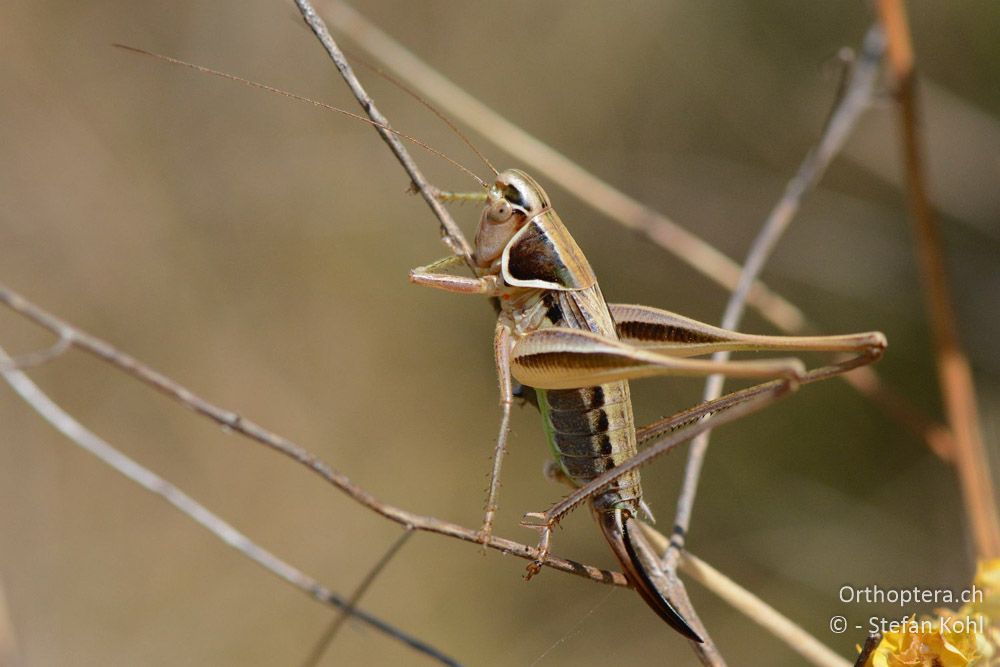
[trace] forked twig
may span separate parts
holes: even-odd
[[[729,300],[720,325],[726,329],[737,329],[751,290],[777,242],[792,220],[806,194],[814,187],[843,145],[862,113],[870,104],[878,76],[883,48],[883,39],[878,25],[869,30],[863,42],[861,55],[854,67],[843,93],[829,117],[818,144],[806,157],[762,227],[748,254],[739,283]],[[663,563],[671,599],[689,608],[691,604],[676,572],[684,546],[699,481],[710,438],[711,430],[706,430],[693,440],[688,454],[669,547],[663,555]],[[722,375],[708,377],[703,395],[704,402],[714,400],[721,395],[724,382]],[[718,352],[712,358],[721,361],[729,358],[729,352]],[[703,648],[695,645],[695,650],[702,654]],[[710,656],[700,655],[704,661]]]
[[[952,302],[936,219],[928,196],[919,131],[919,115],[913,52],[904,5],[901,0],[879,0],[876,4],[888,38],[888,62],[893,75],[898,105],[909,207],[913,223],[928,315],[933,336],[939,384],[954,445],[946,455],[956,469],[979,558],[1000,557],[1000,513],[980,428],[976,394],[969,363],[958,336],[955,311]]]
[[[0,373],[13,390],[46,421],[71,441],[138,485],[159,496],[228,545],[273,574],[303,591],[312,598],[348,613],[381,632],[446,665],[459,665],[456,661],[445,655],[441,651],[368,613],[355,607],[356,600],[346,601],[317,581],[258,545],[230,524],[174,485],[129,457],[82,425],[53,401],[21,370],[0,366]],[[60,340],[74,341],[74,332],[67,328]],[[3,633],[0,626],[0,658],[4,658]],[[0,347],[0,363],[12,359]]]
[[[103,340],[86,333],[37,306],[0,284],[0,303],[57,335],[67,337],[73,346],[97,357],[152,387],[197,413],[225,427],[296,461],[365,507],[406,528],[435,533],[482,545],[478,531],[436,518],[413,513],[383,502],[299,445],[234,412],[211,403],[177,382]],[[598,582],[628,587],[628,582],[623,574],[560,558],[549,556],[546,565],[556,570],[567,572]],[[492,537],[484,546],[528,560],[535,560],[536,547],[498,537]]]
[[[784,193],[770,213],[750,248],[739,284],[727,302],[720,326],[726,329],[738,329],[750,290],[774,248],[799,209],[804,198],[813,188],[844,144],[860,116],[870,105],[879,73],[884,49],[884,40],[879,25],[870,28],[863,41],[861,53],[844,88],[843,93],[829,118],[816,147],[806,156],[795,175],[789,182]],[[675,517],[673,536],[665,564],[670,571],[676,568],[679,549],[683,548],[703,463],[710,439],[710,430],[694,439],[690,448]],[[724,381],[723,376],[715,375],[707,379],[703,396],[705,402],[721,396]],[[728,352],[717,352],[712,359],[725,360],[731,356]]]
[[[74,420],[39,390],[23,372],[8,368],[0,372],[20,396],[64,435],[131,480],[162,497],[224,542],[253,560],[264,568],[321,601],[341,609],[347,609],[363,621],[445,664],[458,664],[434,648],[353,607],[356,595],[346,602],[314,580],[262,548],[182,491],[126,456]],[[71,345],[92,354],[161,391],[180,403],[224,426],[290,457],[309,468],[362,504],[409,529],[433,532],[479,544],[477,531],[429,517],[421,517],[382,503],[297,445],[234,413],[215,406],[158,372],[101,340],[93,337],[44,311],[0,285],[0,303],[69,341]],[[599,582],[621,586],[630,585],[622,574],[548,556],[546,566],[586,577]],[[536,557],[535,548],[493,536],[487,546],[531,560]],[[0,349],[0,362],[9,360]],[[722,664],[720,658],[708,664]],[[688,618],[697,618],[692,609]]]

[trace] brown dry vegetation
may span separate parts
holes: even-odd
[[[119,41],[174,55],[350,107],[353,102],[292,7],[281,2],[15,2],[0,6],[0,281],[220,403],[294,439],[390,503],[473,526],[479,521],[498,414],[490,348],[493,317],[482,302],[409,287],[405,272],[444,254],[431,217],[371,128],[296,103],[124,54],[108,46]],[[468,90],[592,170],[705,237],[738,258],[821,128],[837,84],[836,50],[858,43],[871,19],[863,4],[716,3],[633,8],[511,1],[458,9],[453,3],[369,3],[368,16]],[[332,614],[231,551],[185,518],[72,447],[5,389],[0,390],[0,581],[25,664],[296,664],[305,654]],[[789,615],[846,657],[861,636],[829,634],[829,616],[899,615],[898,609],[839,604],[840,585],[964,587],[971,552],[954,477],[944,463],[840,382],[829,382],[715,435],[693,520],[690,549]],[[348,592],[397,535],[398,527],[374,517],[287,461],[217,428],[76,351],[31,375],[80,421],[201,500],[260,542],[342,593]],[[650,663],[664,654],[693,665],[688,648],[631,593],[548,572],[525,585],[522,562],[434,536],[417,534],[370,592],[362,606],[471,664],[528,664],[561,640],[538,664]],[[940,412],[899,177],[897,133],[889,105],[870,112],[769,263],[764,278],[830,333],[881,329],[891,344],[878,370],[931,417]],[[1000,99],[997,6],[919,2],[910,6],[915,42],[924,76],[932,195],[940,208],[963,336],[981,389],[987,442],[996,447],[1000,385],[996,296],[1000,289]],[[549,191],[613,301],[647,303],[716,322],[727,296],[666,254],[553,188]],[[563,493],[540,475],[546,453],[535,412],[517,410],[501,499],[499,534],[531,542],[516,520]],[[693,584],[692,597],[722,650],[735,664],[800,665],[800,659]],[[371,90],[394,124],[476,168],[475,161],[431,115],[377,79]],[[350,623],[331,650],[347,665],[421,660],[377,634]],[[638,419],[646,421],[697,401],[700,382],[657,380],[635,385]],[[584,511],[556,534],[555,553],[610,567],[611,559]],[[672,455],[643,473],[651,505],[665,521],[672,515],[682,458]],[[48,336],[3,310],[0,343],[22,352],[48,344]],[[472,184],[446,164],[414,152],[438,185],[459,189]],[[478,214],[468,206],[455,213],[468,232]],[[492,160],[507,167],[508,156],[479,139]],[[743,329],[769,330],[752,316]]]

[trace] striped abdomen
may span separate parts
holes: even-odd
[[[569,480],[576,486],[581,486],[634,456],[637,451],[628,383],[623,381],[579,389],[538,391],[540,406],[547,438],[556,461]],[[639,473],[634,471],[624,475],[605,491],[592,499],[597,510],[626,509],[636,515],[641,497]]]

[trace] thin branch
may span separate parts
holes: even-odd
[[[753,621],[782,641],[816,667],[848,667],[851,663],[837,654],[801,627],[755,595],[688,551],[681,558],[680,569]],[[640,524],[646,537],[660,550],[666,549],[669,542],[667,538],[654,528],[646,524]]]
[[[386,518],[407,528],[439,534],[482,545],[478,531],[432,517],[415,514],[383,502],[296,443],[263,427],[233,411],[214,405],[175,381],[102,340],[80,330],[42,309],[0,284],[0,303],[58,335],[67,337],[73,346],[105,361],[159,391],[200,415],[288,457],[307,468],[363,506]],[[623,574],[549,555],[544,565],[559,571],[567,572],[598,582],[627,587],[629,583]],[[536,547],[493,536],[484,546],[528,560],[536,559]]]
[[[721,323],[722,328],[737,329],[751,288],[773,249],[799,209],[804,198],[820,179],[847,139],[860,116],[870,105],[880,69],[884,40],[879,27],[875,26],[869,30],[863,42],[861,53],[835,109],[831,114],[818,144],[805,158],[794,177],[790,180],[783,195],[769,215],[748,254],[739,285],[728,301]],[[706,432],[693,441],[689,452],[675,518],[673,536],[665,564],[668,570],[674,570],[688,530],[696,492],[709,441],[710,432]],[[706,381],[703,401],[712,400],[720,396],[725,379],[717,374]],[[729,352],[713,354],[713,360],[729,359]]]
[[[988,459],[981,435],[976,393],[969,363],[959,338],[937,222],[928,196],[919,131],[919,115],[913,52],[905,9],[901,0],[879,0],[876,4],[888,38],[888,60],[895,82],[895,94],[898,103],[910,213],[913,220],[926,304],[933,336],[939,383],[954,444],[948,456],[956,469],[979,558],[1000,557],[1000,516]]]
[[[762,227],[749,252],[737,285],[728,302],[721,324],[723,328],[736,329],[752,289],[771,252],[799,208],[804,197],[816,184],[844,143],[861,114],[869,106],[878,75],[882,51],[882,38],[877,27],[870,29],[864,40],[862,54],[852,73],[834,110],[830,115],[818,144],[806,157]],[[711,430],[707,430],[694,439],[689,451],[675,516],[673,535],[663,559],[668,596],[682,607],[694,608],[676,574],[690,521],[695,496],[709,442]],[[721,395],[724,382],[722,375],[708,377],[703,395],[704,402],[716,399]],[[703,662],[712,662],[715,646],[696,646],[695,650]],[[727,360],[730,355],[726,351],[713,355],[714,360]]]
[[[347,601],[345,607],[341,608],[330,625],[315,645],[309,656],[303,664],[303,667],[313,667],[318,664],[341,628],[354,611],[358,603],[377,578],[414,533],[410,530],[404,530],[397,539],[368,572]]]
[[[453,253],[462,257],[471,270],[475,270],[471,247],[461,231],[437,197],[437,190],[427,181],[399,138],[378,125],[389,126],[388,120],[380,112],[353,72],[351,67],[331,36],[325,24],[308,0],[295,0],[297,5],[305,21],[323,46],[367,115],[377,124],[376,129],[409,176],[414,186],[439,220],[443,239]]]
[[[809,663],[818,667],[849,667],[850,662],[840,656],[787,617],[752,593],[693,555],[687,552],[682,557],[681,570],[713,592],[745,616],[759,625],[800,655]]]
[[[75,444],[96,457],[131,481],[164,499],[182,513],[206,529],[223,542],[278,577],[298,588],[314,599],[349,613],[381,632],[446,665],[459,665],[456,661],[424,642],[355,607],[353,601],[347,602],[317,581],[258,545],[230,524],[172,484],[124,454],[81,424],[54,402],[22,371],[7,368],[0,370],[0,374],[17,394],[46,421]],[[7,361],[11,358],[0,347],[0,361]],[[65,339],[74,341],[74,333],[67,327]]]

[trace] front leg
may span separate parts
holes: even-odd
[[[493,462],[483,524],[477,536],[480,542],[485,545],[491,536],[494,518],[497,510],[501,468],[506,449],[513,396],[513,392],[510,368],[511,330],[502,317],[497,323],[494,341],[494,355],[500,393],[500,404],[502,412],[501,423],[493,457]]]
[[[470,277],[458,276],[445,272],[463,263],[463,258],[453,255],[425,266],[412,269],[409,274],[409,279],[411,283],[455,293],[474,294],[490,296],[498,296],[503,283],[497,275],[489,275],[482,277]]]
[[[494,341],[494,354],[500,393],[501,423],[495,446],[483,524],[477,535],[478,540],[484,545],[489,541],[498,504],[497,500],[499,491],[502,462],[505,455],[513,396],[513,385],[510,368],[511,330],[508,321],[501,317],[498,321]],[[460,256],[451,256],[426,266],[411,270],[409,277],[411,283],[455,293],[476,294],[494,297],[501,295],[503,284],[497,275],[478,277],[455,276],[447,272],[464,262]]]

